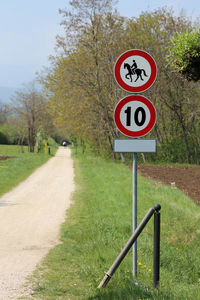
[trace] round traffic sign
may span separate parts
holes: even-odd
[[[152,103],[148,99],[143,96],[139,95],[130,95],[120,100],[116,106],[114,112],[114,120],[116,125],[120,132],[127,136],[132,137],[140,137],[146,135],[154,127],[156,120],[156,111]]]
[[[127,51],[120,55],[115,64],[114,69],[114,76],[117,82],[121,88],[128,92],[133,93],[137,93],[142,92],[150,88],[156,79],[157,73],[157,67],[155,62],[151,55],[142,50],[132,49]]]

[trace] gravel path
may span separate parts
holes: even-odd
[[[66,210],[70,205],[70,197],[74,187],[73,176],[74,178],[73,167],[73,162],[70,155],[70,149],[60,147],[57,152],[55,157],[51,158],[48,162],[38,169],[27,179],[10,192],[0,198],[0,300],[16,299],[23,295],[28,296],[29,291],[23,287],[26,281],[26,277],[32,273],[36,266],[52,247],[59,243],[58,236],[61,223],[64,221]]]

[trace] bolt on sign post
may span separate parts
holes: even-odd
[[[121,133],[133,139],[118,139],[114,140],[114,152],[126,152],[133,153],[133,232],[135,232],[137,225],[137,152],[145,153],[148,152],[156,152],[156,140],[152,139],[137,139],[149,133],[156,123],[156,111],[153,104],[145,97],[141,95],[138,95],[138,93],[145,91],[151,87],[156,80],[157,72],[157,67],[155,62],[151,55],[142,50],[132,49],[121,54],[117,60],[114,67],[114,76],[117,83],[123,90],[133,94],[125,97],[118,102],[114,111],[114,120],[117,127]],[[137,241],[133,245],[133,276],[137,276]]]

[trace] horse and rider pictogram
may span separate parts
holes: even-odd
[[[133,62],[132,66],[129,64],[128,63],[124,63],[124,69],[127,69],[128,71],[128,72],[125,76],[125,78],[130,79],[132,83],[133,79],[132,81],[132,75],[137,75],[137,79],[136,77],[135,82],[140,78],[143,82],[144,80],[142,76],[142,72],[144,76],[148,77],[148,76],[145,71],[146,70],[138,68],[137,64],[135,60],[133,60]]]

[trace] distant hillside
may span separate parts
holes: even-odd
[[[11,102],[10,101],[11,96],[15,94],[14,93],[17,89],[18,88],[2,87],[0,85],[0,102],[7,103]]]

